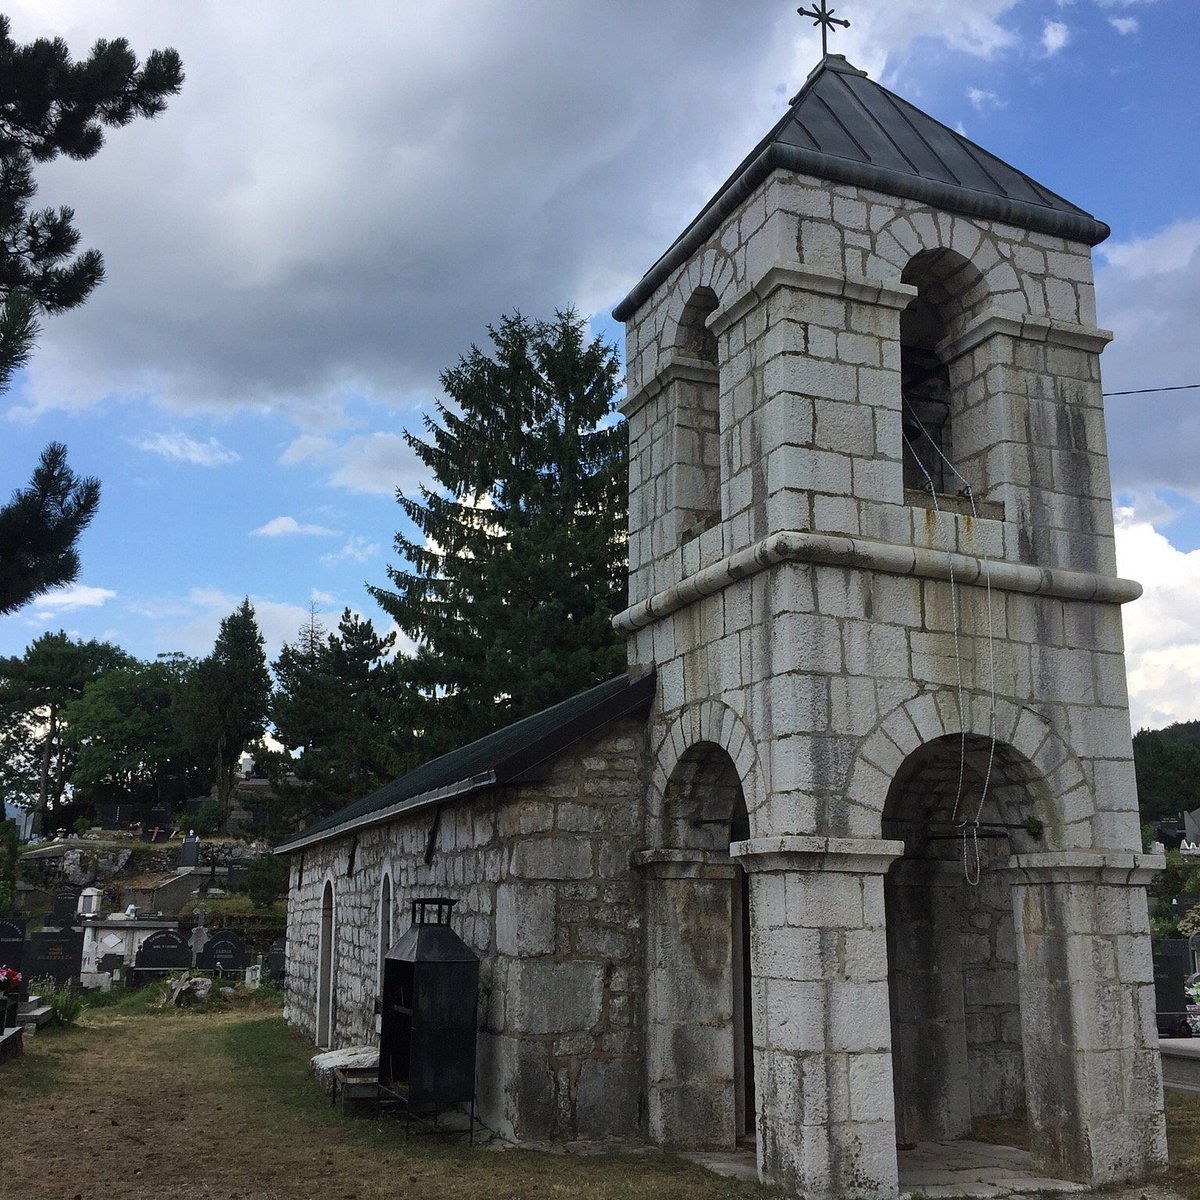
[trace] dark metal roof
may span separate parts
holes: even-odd
[[[431,761],[314,824],[276,849],[276,853],[286,853],[384,821],[403,813],[513,781],[614,720],[647,708],[654,695],[655,677],[652,673],[633,679],[626,673]]]
[[[690,256],[774,169],[783,169],[921,201],[949,211],[1007,222],[1028,229],[1095,246],[1110,234],[1108,226],[873,81],[839,55],[830,55],[815,69],[785,115],[736,170],[676,242],[614,310],[614,319],[626,321],[667,277]]]

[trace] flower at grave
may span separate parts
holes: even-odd
[[[22,976],[20,972],[12,968],[0,966],[0,994],[15,991],[19,988],[22,982]]]

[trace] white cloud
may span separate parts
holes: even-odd
[[[1196,698],[1200,691],[1200,610],[1194,600],[1200,589],[1200,551],[1183,552],[1174,547],[1138,507],[1117,508],[1117,548],[1120,574],[1139,580],[1145,588],[1142,598],[1122,608],[1132,727],[1160,727],[1175,721],[1196,719],[1200,714]]]
[[[413,452],[400,435],[379,432],[351,439],[339,447],[338,464],[331,477],[332,482],[353,491],[391,496],[399,487],[409,488],[415,475],[423,472]]]
[[[275,537],[286,536],[302,536],[333,537],[340,536],[339,531],[327,528],[321,525],[300,523],[290,516],[279,516],[272,519],[262,526],[252,531],[253,536]]]
[[[1200,383],[1195,346],[1200,320],[1200,217],[1173,223],[1153,235],[1099,247],[1096,282],[1099,323],[1113,330],[1116,338],[1102,359],[1105,391],[1116,392]],[[1106,406],[1114,485],[1119,490],[1143,490],[1166,487],[1200,500],[1200,483],[1191,449],[1200,444],[1200,390],[1109,397]]]
[[[1041,43],[1046,56],[1053,56],[1062,50],[1070,41],[1070,30],[1065,23],[1057,21],[1045,21],[1041,37]]]
[[[1138,32],[1140,26],[1137,18],[1131,17],[1110,17],[1109,24],[1121,35],[1129,35]]]
[[[322,556],[321,561],[328,565],[343,561],[351,561],[364,563],[377,558],[381,550],[380,544],[359,535],[355,535],[348,540],[338,552]]]
[[[967,90],[968,100],[977,111],[983,111],[987,109],[1000,109],[1006,107],[1007,102],[1003,100],[993,91],[972,87]]]
[[[204,656],[211,652],[222,620],[241,604],[243,596],[212,587],[197,587],[182,596],[157,598],[139,603],[138,610],[158,622],[154,640],[157,645],[197,656]],[[292,641],[310,615],[308,607],[278,601],[252,594],[249,598],[264,640],[268,660],[276,657],[283,644]]]
[[[1109,243],[1099,248],[1099,253],[1109,264],[1122,269],[1129,280],[1138,280],[1186,269],[1200,247],[1200,218],[1177,221],[1149,237],[1135,239],[1122,243]]]
[[[63,614],[83,609],[100,607],[117,595],[115,591],[101,587],[79,584],[74,584],[50,591],[34,600],[31,607],[31,618],[38,623],[56,619]]]
[[[408,405],[428,399],[438,379],[490,322],[515,307],[539,316],[572,302],[591,315],[632,285],[780,113],[781,98],[799,86],[816,61],[820,36],[789,7],[760,0],[672,0],[666,3],[593,5],[521,0],[409,0],[400,8],[369,0],[344,0],[333,23],[315,0],[259,0],[253,5],[50,4],[47,0],[15,0],[7,7],[17,39],[62,34],[77,54],[116,27],[138,51],[173,44],[182,55],[188,80],[160,117],[110,132],[101,154],[87,163],[55,162],[40,170],[41,204],[73,203],[85,242],[105,252],[108,279],[87,306],[47,321],[21,391],[5,401],[31,414],[138,396],[177,410],[274,409],[314,436],[337,427],[344,403],[355,396]],[[1005,20],[1017,0],[897,0],[863,8],[833,47],[878,76],[916,40],[932,38],[973,55],[990,58],[1016,42]],[[694,119],[702,95],[706,119]]]
[[[240,456],[234,451],[223,446],[214,438],[202,443],[180,432],[145,433],[141,438],[130,439],[132,445],[144,451],[156,454],[168,459],[206,467],[227,465],[239,460]]]

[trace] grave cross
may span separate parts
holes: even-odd
[[[196,910],[196,924],[192,932],[190,940],[190,947],[192,954],[192,966],[195,967],[199,955],[210,938],[205,925],[208,913],[206,905],[200,904]]]
[[[828,9],[826,0],[819,0],[819,8],[816,2],[810,10],[802,7],[797,10],[799,15],[814,18],[813,24],[821,26],[822,46],[822,58],[828,56],[827,41],[828,32],[836,25],[848,29],[851,23],[847,20],[837,18],[832,15],[836,10]]]

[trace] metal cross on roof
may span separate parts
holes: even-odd
[[[822,54],[823,58],[828,55],[827,42],[828,32],[835,26],[849,28],[850,24],[848,20],[836,18],[833,14],[836,10],[828,9],[825,0],[819,0],[819,7],[815,2],[810,10],[802,7],[797,10],[799,15],[813,18],[813,24],[821,26],[822,46]]]

